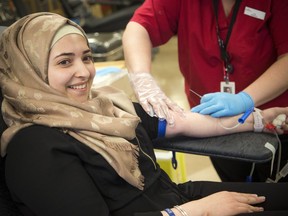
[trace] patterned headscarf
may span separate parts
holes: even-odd
[[[139,117],[137,117],[131,101],[121,92],[111,87],[107,87],[91,90],[91,97],[87,102],[81,103],[70,99],[66,96],[49,86],[47,77],[49,52],[53,39],[57,31],[66,24],[73,25],[86,35],[81,28],[71,21],[59,15],[46,12],[42,12],[29,15],[22,18],[9,27],[2,33],[0,41],[0,81],[2,92],[4,99],[2,105],[2,113],[5,121],[9,128],[3,132],[1,139],[1,155],[5,156],[7,146],[12,137],[22,128],[35,124],[58,128],[91,148],[103,156],[119,175],[129,183],[142,190],[144,185],[144,180],[138,166],[138,147],[127,141],[135,138],[135,130],[139,122]]]

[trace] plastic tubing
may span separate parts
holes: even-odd
[[[243,124],[245,121],[254,110],[254,107],[253,107],[249,109],[238,119],[238,122],[241,124]]]

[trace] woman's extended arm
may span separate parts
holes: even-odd
[[[238,119],[243,115],[231,116],[233,117],[214,118],[208,115],[203,115],[196,113],[186,112],[184,118],[174,113],[175,125],[172,127],[166,126],[166,136],[168,137],[178,135],[183,135],[197,137],[205,137],[222,135],[232,133],[248,131],[254,131],[254,121],[253,116],[251,113],[243,124],[239,124],[239,126],[235,126],[238,124]],[[288,111],[288,107],[284,108],[277,107],[264,110],[261,113],[263,117],[263,122],[268,123],[272,122],[278,115],[282,114],[286,114],[286,124],[281,127],[283,128],[278,128],[277,131],[280,134],[287,130],[287,126],[288,120],[287,121]],[[264,131],[269,132],[265,129]]]

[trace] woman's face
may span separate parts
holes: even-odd
[[[91,51],[90,50],[85,39],[81,35],[75,34],[68,34],[55,43],[50,52],[49,58],[48,69],[48,77],[49,85],[53,88],[65,94],[69,98],[80,102],[84,102],[88,99],[94,76],[95,76],[95,68],[93,63]]]

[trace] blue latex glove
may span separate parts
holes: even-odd
[[[200,105],[196,106],[191,109],[192,112],[194,112],[206,115],[211,115],[212,117],[216,117],[231,116],[246,112],[247,110],[252,108],[254,107],[254,103],[251,97],[251,96],[244,92],[241,92],[237,94],[225,93],[218,92],[216,93],[212,93],[206,94],[201,98]]]

